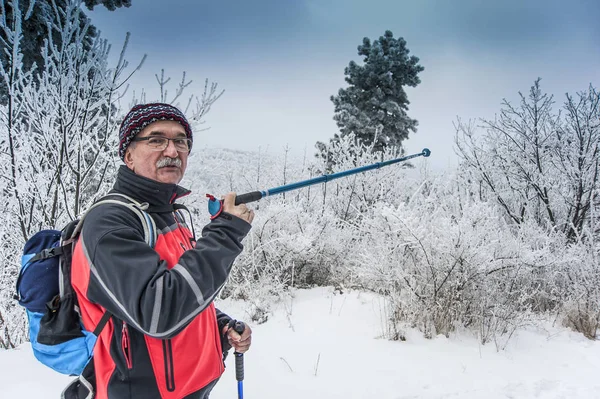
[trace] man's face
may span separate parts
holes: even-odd
[[[178,151],[174,141],[169,140],[167,147],[163,150],[157,150],[152,143],[156,140],[138,140],[144,138],[157,138],[161,137],[173,139],[178,138],[184,140],[187,138],[185,130],[182,125],[174,121],[157,121],[147,126],[136,136],[134,140],[127,149],[125,156],[125,162],[127,166],[137,174],[156,181],[165,183],[178,184],[182,179],[186,168],[189,151]]]

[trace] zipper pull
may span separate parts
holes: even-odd
[[[122,348],[128,369],[132,369],[132,365],[131,352],[129,335],[127,325],[124,321],[122,327]]]

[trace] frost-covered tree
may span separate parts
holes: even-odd
[[[61,228],[66,222],[75,218],[109,187],[116,164],[116,146],[120,90],[126,80],[122,76],[128,65],[124,58],[124,49],[116,66],[110,69],[107,62],[110,47],[104,38],[95,37],[91,43],[87,44],[89,24],[81,25],[81,0],[69,0],[64,9],[53,8],[54,13],[48,14],[47,29],[57,35],[49,34],[41,50],[42,68],[24,68],[23,21],[26,16],[18,0],[13,0],[14,11],[12,20],[0,19],[0,29],[6,39],[7,65],[0,65],[0,79],[7,89],[6,105],[0,105],[0,186],[4,211],[0,216],[0,238],[5,248],[0,253],[0,328],[4,334],[0,338],[0,345],[10,346],[23,340],[24,334],[19,328],[23,316],[10,297],[18,269],[18,258],[25,240],[41,228]]]
[[[1,116],[7,127],[2,136],[6,139],[7,149],[2,160],[10,165],[11,179],[7,186],[13,193],[18,206],[17,218],[20,232],[25,240],[34,231],[43,226],[55,226],[79,214],[81,208],[94,197],[106,180],[97,170],[107,170],[113,163],[113,153],[107,150],[114,147],[110,141],[116,139],[110,135],[116,124],[115,113],[117,89],[121,83],[119,76],[127,64],[122,58],[116,68],[109,70],[107,63],[109,44],[104,40],[96,37],[88,48],[86,44],[89,25],[80,26],[80,1],[69,1],[65,9],[54,8],[55,13],[48,15],[47,26],[49,31],[57,32],[60,39],[55,41],[51,34],[45,42],[41,52],[44,67],[30,72],[23,65],[24,56],[18,40],[13,40],[10,69],[2,68],[1,75],[9,88],[7,112]],[[21,21],[15,18],[15,24],[5,26],[5,32],[10,32],[10,26],[16,27],[11,34],[17,39],[20,35]]]
[[[498,204],[514,233],[520,235],[524,244],[532,246],[530,251],[539,251],[547,259],[529,272],[538,282],[524,287],[523,292],[535,291],[535,311],[556,311],[567,325],[593,339],[600,325],[600,313],[597,305],[600,300],[598,259],[600,252],[599,218],[600,206],[600,94],[591,84],[587,90],[572,95],[568,94],[560,111],[553,110],[553,97],[541,91],[539,78],[531,88],[528,96],[520,94],[520,104],[514,105],[505,100],[498,118],[483,121],[484,134],[479,135],[475,124],[458,121],[456,142],[462,166],[471,182],[478,187],[471,189],[471,194],[484,201],[492,201]],[[549,238],[540,236],[536,238],[527,232],[533,224]],[[521,267],[527,267],[532,263],[519,260]]]
[[[520,104],[514,105],[505,100],[499,116],[493,120],[483,120],[484,135],[478,135],[476,128],[472,123],[458,122],[456,140],[458,151],[464,163],[471,171],[475,180],[480,181],[484,189],[482,193],[496,200],[503,208],[507,217],[515,223],[520,224],[531,218],[541,226],[562,231],[571,242],[579,238],[594,213],[592,208],[599,206],[597,194],[600,183],[600,95],[593,86],[575,96],[568,95],[561,113],[553,111],[554,97],[542,92],[539,78],[531,88],[528,96],[521,94]]]
[[[20,46],[23,56],[23,68],[27,70],[33,68],[44,68],[44,62],[42,58],[42,49],[45,41],[50,35],[47,26],[47,21],[59,11],[63,19],[69,2],[68,0],[21,0],[17,2],[10,0],[0,0],[0,17],[10,22],[14,19],[15,4],[19,4],[19,12],[23,15],[22,22],[22,34]],[[97,5],[102,5],[112,11],[120,7],[131,7],[131,0],[85,0],[85,6],[91,10]],[[86,16],[82,11],[79,15],[79,23],[81,27],[88,25],[85,31],[86,38],[83,42],[87,50],[90,49],[97,34],[96,28],[88,23]],[[3,81],[0,81],[0,103],[6,103],[6,87]],[[0,62],[6,67],[10,55],[4,51],[0,51]],[[61,35],[55,30],[52,34],[52,40],[56,43],[61,40]],[[4,46],[8,39],[4,31],[0,31],[0,41]]]
[[[417,121],[407,115],[409,101],[404,86],[415,87],[421,82],[417,74],[424,70],[416,56],[409,56],[409,51],[403,38],[394,39],[392,31],[386,31],[384,35],[373,41],[365,37],[362,44],[358,46],[358,55],[363,56],[363,66],[351,61],[345,69],[346,81],[350,87],[340,89],[337,95],[330,97],[335,107],[335,120],[342,136],[352,133],[366,145],[371,146],[374,151],[381,151],[387,147],[395,147],[400,151],[402,141],[408,138],[409,132],[416,132]],[[325,146],[318,142],[317,147],[323,152]],[[337,134],[332,140],[337,142]]]

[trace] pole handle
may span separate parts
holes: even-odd
[[[263,196],[263,194],[259,191],[253,191],[255,192],[244,193],[246,194],[237,195],[235,199],[235,205],[245,204],[248,203],[260,200]]]
[[[236,379],[238,382],[243,381],[244,377],[244,357],[243,353],[234,352],[235,360],[236,375]],[[232,328],[240,335],[244,332],[245,328],[245,324],[240,321],[236,321]]]
[[[234,352],[235,359],[236,379],[238,382],[244,380],[244,358],[242,353]]]

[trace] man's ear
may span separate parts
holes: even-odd
[[[131,147],[127,148],[124,158],[124,161],[127,167],[133,171],[134,171],[134,161],[131,150]]]

